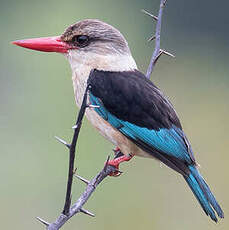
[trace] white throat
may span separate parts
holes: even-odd
[[[91,70],[95,69],[107,71],[132,71],[138,68],[133,58],[130,53],[124,54],[112,54],[102,55],[94,53],[87,53],[77,50],[70,50],[68,54],[65,55],[69,61],[72,71],[72,78],[75,97],[76,102],[77,106],[81,106],[83,95],[86,88],[88,78]]]

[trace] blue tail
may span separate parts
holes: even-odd
[[[216,216],[215,211],[220,218],[224,218],[224,214],[221,208],[215,198],[210,189],[194,165],[190,165],[189,168],[190,169],[190,173],[188,177],[184,177],[189,186],[202,207],[206,214],[210,216],[212,220],[216,222],[218,221]]]

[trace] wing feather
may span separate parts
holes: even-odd
[[[91,73],[88,82],[91,86],[90,93],[90,99],[92,103],[99,106],[99,108],[95,108],[95,111],[128,138],[141,148],[149,153],[180,173],[185,174],[189,171],[187,165],[195,163],[195,160],[189,143],[183,131],[178,118],[171,104],[155,86],[143,76],[133,72],[123,73],[99,71],[96,70]]]

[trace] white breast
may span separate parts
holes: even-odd
[[[80,54],[80,52],[76,51],[70,51],[66,56],[70,63],[72,70],[72,78],[75,97],[76,103],[79,108],[82,102],[83,97],[87,84],[87,80],[92,69],[95,69],[109,71],[128,71],[138,69],[134,60],[131,55],[123,56],[117,56],[113,55],[101,56],[97,55],[96,57],[90,56]],[[95,112],[93,108],[88,108],[86,111],[86,117],[91,123],[99,132],[102,135],[116,146],[118,146],[125,155],[130,153],[143,156],[145,157],[149,157],[149,155],[140,149],[128,139],[101,117]],[[94,60],[98,60],[95,63]]]

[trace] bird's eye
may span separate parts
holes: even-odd
[[[77,35],[76,37],[75,35],[72,39],[72,42],[81,47],[83,47],[87,45],[89,41],[89,37],[86,35]]]

